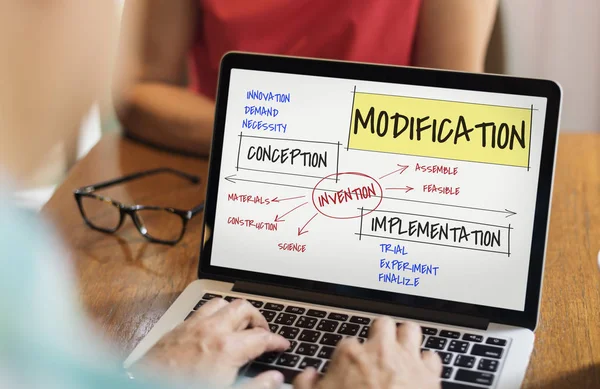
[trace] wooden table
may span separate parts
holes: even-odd
[[[157,167],[171,167],[202,176],[202,185],[193,185],[181,179],[165,176],[150,178],[103,192],[124,202],[191,208],[204,199],[207,161],[167,154],[113,135],[106,137],[81,161],[74,167],[67,178],[44,208],[43,213],[54,222],[65,243],[71,248],[80,286],[82,303],[106,336],[124,356],[139,342],[181,292],[196,276],[201,230],[201,217],[192,220],[183,241],[173,247],[148,243],[142,238],[129,219],[116,236],[90,230],[85,226],[78,212],[72,193],[75,188],[146,169]],[[600,245],[600,134],[562,134],[560,140],[542,302],[541,320],[538,328],[535,348],[525,382],[524,388],[600,388],[600,274],[596,261]]]

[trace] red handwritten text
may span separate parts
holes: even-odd
[[[433,174],[456,175],[458,174],[458,168],[449,166],[437,165],[421,165],[417,163],[415,166],[415,171],[418,172],[429,173]]]
[[[302,252],[302,253],[306,251],[306,244],[290,243],[280,243],[278,244],[279,250],[287,251]]]
[[[245,219],[237,217],[229,217],[227,221],[228,224],[249,228],[255,228],[258,230],[277,231],[278,225],[277,223],[265,222],[256,221],[251,219]]]
[[[428,193],[436,193],[444,195],[458,195],[460,192],[460,187],[455,187],[457,188],[445,186],[437,186],[433,184],[426,184],[428,185],[423,185],[423,192]]]
[[[231,201],[245,203],[251,203],[265,205],[269,205],[273,200],[265,197],[247,194],[243,194],[229,193],[228,196],[228,201]]]

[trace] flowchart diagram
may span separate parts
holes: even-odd
[[[516,197],[504,198],[499,194],[510,180],[506,178],[515,172],[525,178],[528,173],[534,180],[538,176],[532,170],[532,133],[535,105],[515,106],[454,100],[447,97],[429,98],[380,93],[358,86],[344,89],[352,96],[345,101],[344,116],[335,118],[335,126],[311,130],[310,136],[305,136],[304,113],[296,110],[294,93],[247,89],[235,105],[238,114],[228,128],[238,128],[229,138],[230,152],[222,159],[220,190],[221,202],[234,205],[223,215],[227,225],[240,231],[255,231],[270,236],[261,241],[264,250],[270,250],[278,259],[290,256],[314,255],[310,248],[330,239],[352,246],[357,255],[367,243],[376,262],[372,276],[377,284],[392,284],[405,287],[421,287],[427,279],[443,275],[445,270],[437,261],[437,255],[461,257],[466,252],[482,253],[482,258],[511,260],[515,249],[515,240],[530,228],[530,214],[524,219]],[[439,247],[430,258],[411,257],[408,252],[420,246]],[[494,180],[485,174],[489,171],[505,172],[497,189],[488,186]],[[483,188],[478,177],[485,177],[487,184]]]
[[[254,221],[231,218],[230,223],[276,232],[289,214],[305,211],[311,216],[297,227],[297,236],[309,233],[309,224],[319,216],[334,219],[359,219],[358,239],[369,237],[392,239],[417,243],[436,244],[454,248],[486,251],[510,256],[510,234],[513,227],[501,219],[496,226],[471,220],[452,219],[435,215],[422,215],[408,212],[409,206],[387,205],[391,202],[420,203],[431,205],[433,213],[436,207],[446,207],[496,213],[507,219],[517,213],[507,208],[480,208],[456,202],[436,202],[407,198],[401,196],[413,190],[406,170],[455,176],[459,174],[459,168],[440,164],[390,165],[391,171],[369,172],[346,171],[340,164],[340,153],[358,151],[380,152],[459,160],[461,156],[454,147],[437,149],[427,147],[436,143],[443,145],[449,141],[452,146],[462,142],[477,142],[470,134],[478,129],[481,143],[477,145],[482,150],[508,150],[512,153],[493,154],[471,153],[472,162],[501,164],[528,168],[528,133],[531,127],[530,109],[507,107],[491,107],[502,111],[497,114],[499,121],[490,120],[490,106],[486,110],[486,121],[474,117],[476,123],[468,128],[466,114],[459,115],[454,128],[448,129],[454,123],[448,118],[436,119],[429,116],[409,117],[396,113],[390,114],[394,106],[410,104],[428,112],[435,111],[444,116],[439,107],[454,110],[458,107],[464,110],[465,103],[427,100],[395,96],[375,95],[353,91],[356,96],[353,103],[351,124],[347,143],[251,135],[240,132],[235,169],[236,173],[224,177],[230,184],[240,182],[273,186],[273,192],[277,193],[276,187],[294,188],[297,195],[289,198],[270,198],[232,191],[228,196],[228,201],[238,201],[249,204],[289,204],[289,210],[279,211],[269,220]],[[266,177],[264,181],[244,178],[243,171],[248,171],[316,179],[314,186],[282,183]],[[456,197],[460,196],[460,187],[438,186],[429,183],[420,190]],[[277,110],[252,108],[247,111],[256,114],[277,115]],[[405,134],[414,142],[389,142]],[[276,132],[278,127],[266,127]],[[505,119],[507,112],[512,123]],[[426,136],[431,138],[421,143]]]

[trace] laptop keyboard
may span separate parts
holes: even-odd
[[[336,346],[344,337],[356,337],[362,344],[367,338],[372,318],[360,315],[351,315],[330,310],[309,309],[298,306],[251,299],[247,299],[254,307],[258,308],[269,324],[270,331],[281,335],[290,341],[290,348],[282,352],[273,352],[264,354],[243,368],[243,374],[252,377],[268,370],[278,370],[283,373],[286,383],[291,383],[297,374],[307,367],[313,367],[321,373],[325,373]],[[438,353],[443,362],[442,381],[442,389],[451,389],[493,388],[509,346],[509,340],[465,332],[421,326],[423,337],[421,351],[432,350]],[[223,298],[230,302],[241,297],[225,296],[214,293],[206,293],[186,318],[190,317],[194,311],[213,298]]]

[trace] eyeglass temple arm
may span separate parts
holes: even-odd
[[[204,210],[204,203],[202,203],[197,206],[190,211],[191,213],[191,217],[192,217],[201,212]]]
[[[188,180],[189,181],[196,184],[200,182],[200,178],[175,169],[169,168],[159,168],[131,174],[120,178],[84,187],[84,188],[89,189],[96,190],[108,187],[130,181],[142,178],[148,176],[163,173],[168,173],[176,175]]]

